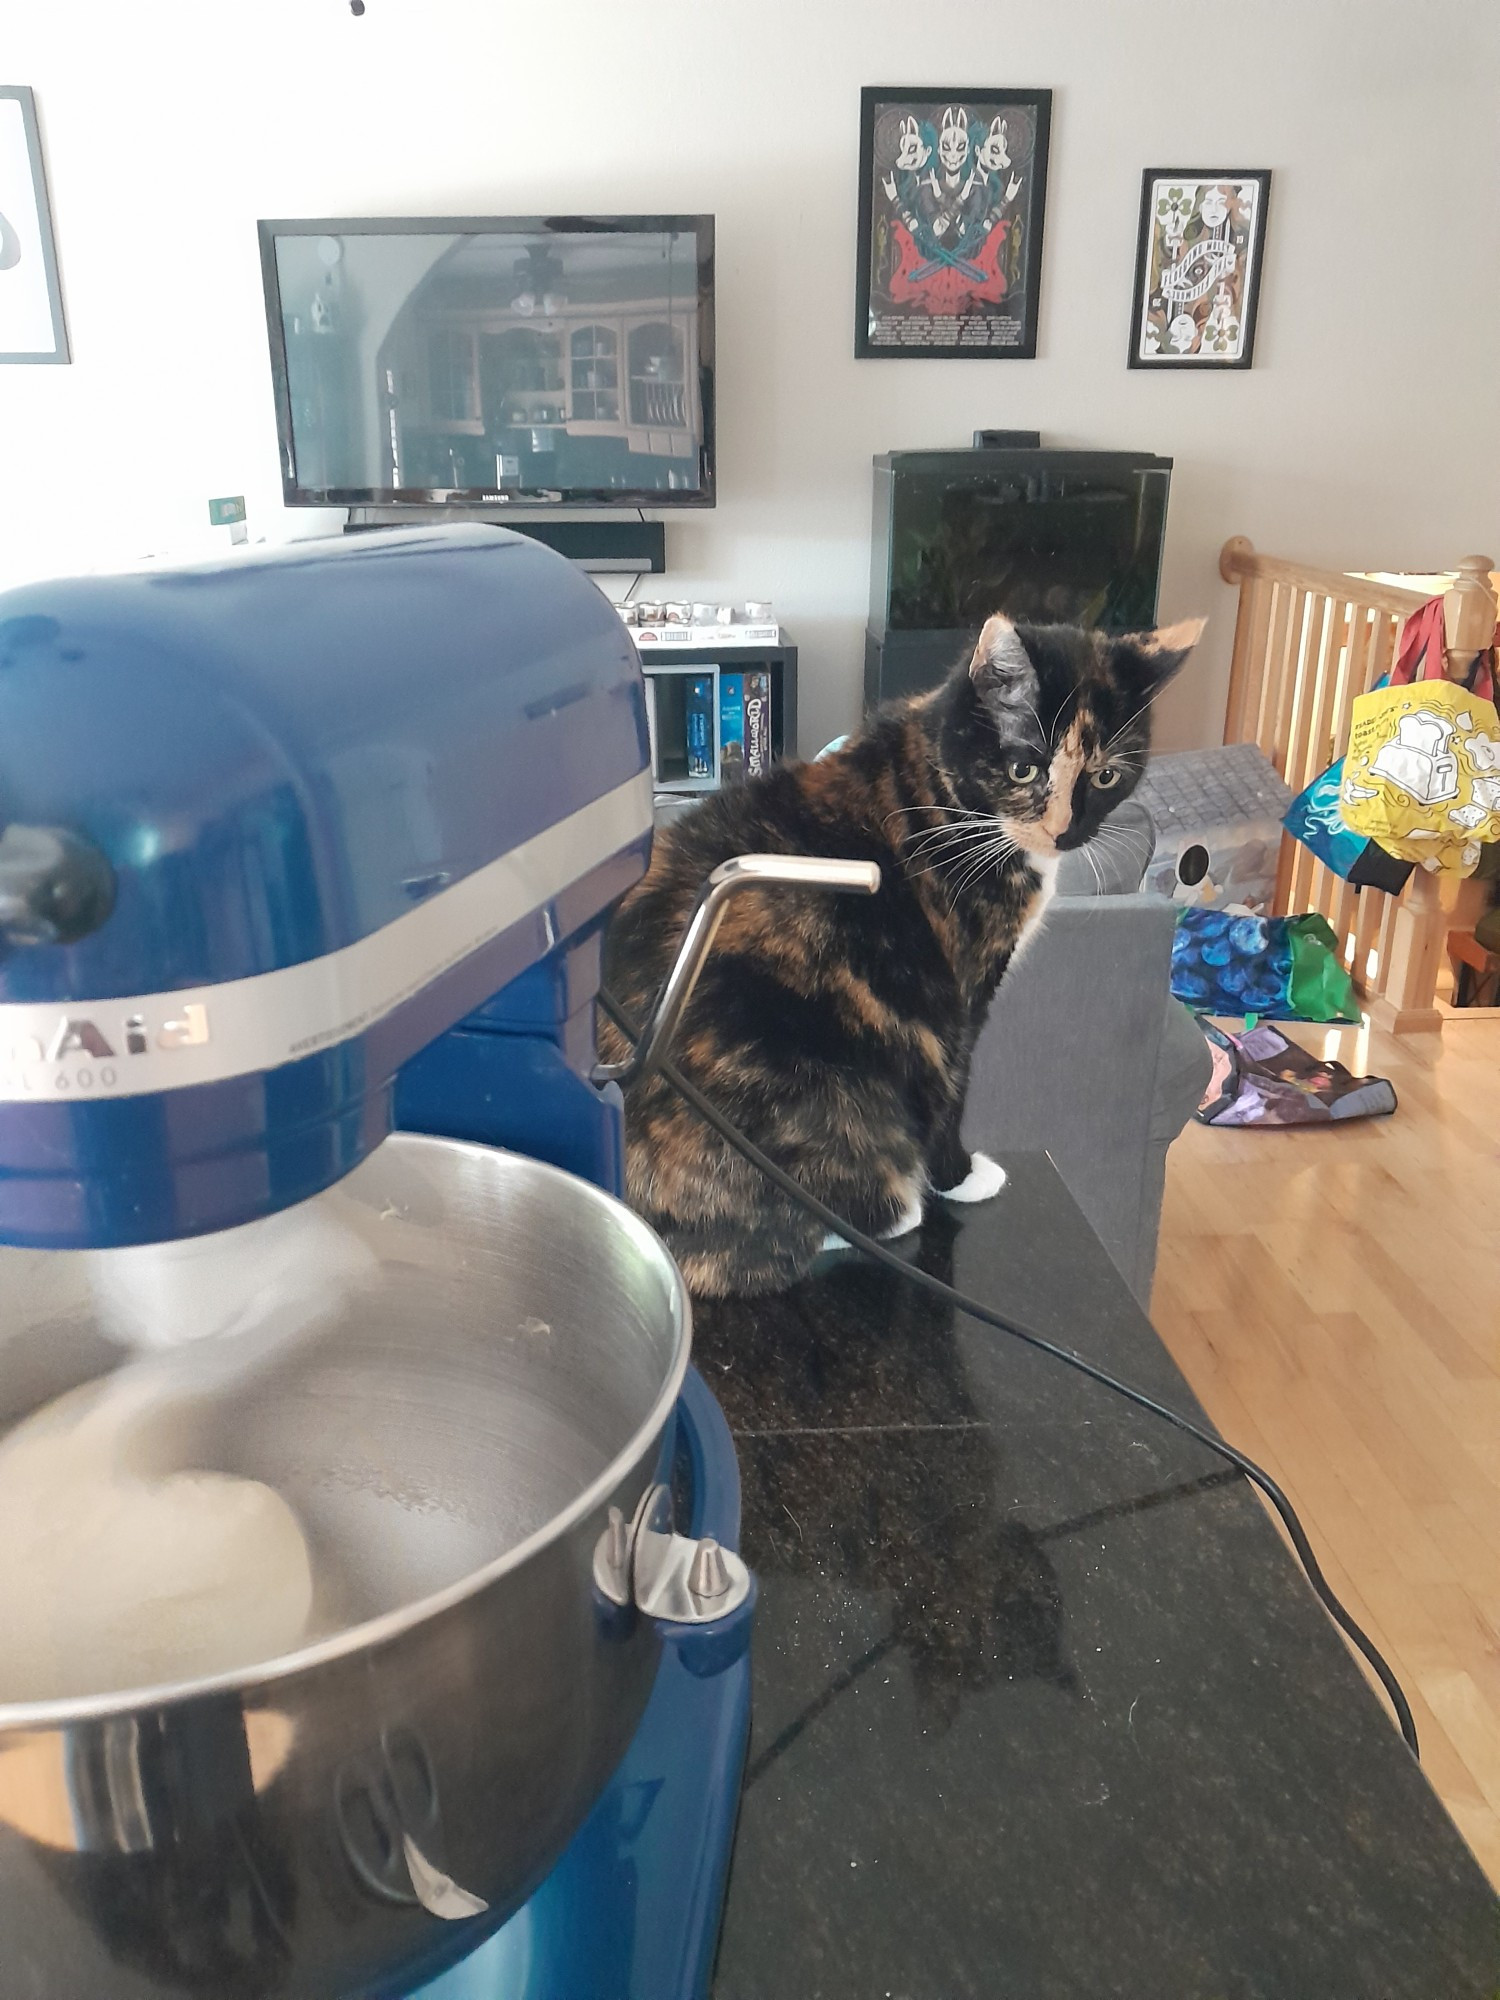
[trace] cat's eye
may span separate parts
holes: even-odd
[[[1018,785],[1026,785],[1034,783],[1040,774],[1040,768],[1037,763],[1021,758],[1011,758],[1007,764],[1007,775],[1012,782]]]
[[[1120,783],[1123,773],[1119,767],[1106,766],[1092,774],[1091,781],[1094,787],[1101,790],[1109,790],[1114,788]]]

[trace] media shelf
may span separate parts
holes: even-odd
[[[670,652],[639,649],[646,686],[654,789],[659,813],[667,815],[692,803],[696,797],[742,780],[796,754],[797,712],[797,649],[783,637],[779,644],[672,646]]]

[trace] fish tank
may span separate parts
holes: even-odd
[[[1150,628],[1155,622],[1172,460],[1152,454],[1025,448],[891,452],[875,459],[870,634],[879,641],[894,633],[975,634],[989,615],[1000,610],[1017,620],[1072,623],[1114,631]]]

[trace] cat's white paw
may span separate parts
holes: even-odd
[[[914,1194],[901,1214],[889,1227],[880,1233],[879,1241],[895,1240],[921,1227],[924,1217],[924,1204],[921,1196]]]
[[[976,1203],[991,1199],[999,1193],[1006,1183],[1006,1172],[995,1160],[977,1150],[971,1156],[970,1172],[956,1187],[941,1191],[941,1198],[959,1203]]]
[[[913,1194],[902,1212],[888,1228],[880,1232],[877,1240],[885,1241],[895,1240],[920,1228],[924,1218],[924,1204],[920,1195]],[[819,1247],[819,1254],[851,1248],[844,1236],[829,1232],[823,1239]]]

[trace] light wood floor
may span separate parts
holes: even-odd
[[[1368,1029],[1293,1029],[1312,1052],[1392,1079],[1400,1101],[1394,1117],[1331,1130],[1238,1133],[1190,1125],[1170,1151],[1154,1308],[1156,1325],[1218,1425],[1283,1483],[1303,1516],[1333,1585],[1394,1666],[1414,1707],[1427,1773],[1493,1881],[1500,1887],[1500,1020],[1449,1025],[1442,1035],[1394,1038]]]

